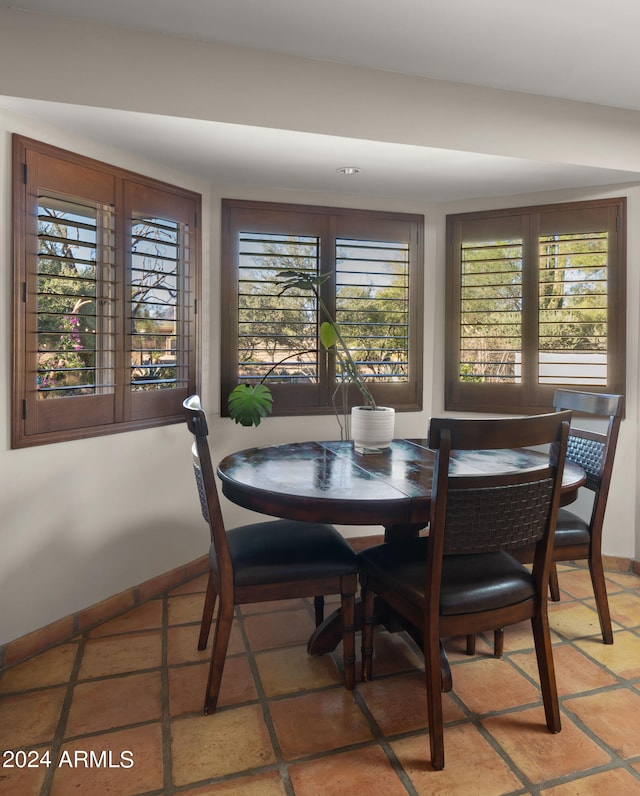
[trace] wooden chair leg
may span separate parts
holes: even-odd
[[[441,679],[441,692],[451,692],[453,687],[452,682],[452,676],[451,667],[442,641],[440,641],[439,646],[440,671]]]
[[[230,634],[233,620],[234,606],[221,601],[218,612],[214,636],[214,640],[208,678],[204,709],[205,715],[214,713],[217,705],[225,662]]]
[[[555,602],[560,601],[560,594],[558,576],[556,563],[552,562],[550,569],[550,573],[549,586],[551,599]]]
[[[213,573],[209,570],[209,574],[201,624],[198,645],[198,650],[204,650],[207,645],[213,614],[217,598]]]
[[[550,634],[547,616],[534,616],[531,620],[540,681],[547,727],[553,733],[559,733],[561,729],[560,714]]]
[[[500,628],[494,630],[494,657],[501,658],[503,654],[504,648],[504,629]]]
[[[323,623],[324,617],[324,596],[319,595],[314,597],[315,623],[316,627]]]
[[[604,644],[613,644],[613,634],[605,580],[604,570],[600,554],[592,556],[589,562],[589,568],[600,624]]]
[[[476,633],[466,635],[466,654],[470,656],[475,655],[476,649]]]
[[[362,659],[362,678],[363,682],[369,682],[372,678],[373,635],[375,616],[374,618],[375,609],[374,592],[366,588],[366,584],[363,583],[361,595],[362,599],[362,636],[361,641],[362,647],[361,651]]]
[[[357,574],[341,577],[341,599],[343,630],[343,657],[345,688],[352,691],[355,686],[355,595],[357,587]]]
[[[441,667],[440,639],[427,628],[424,637],[424,647],[426,690],[428,715],[428,730],[430,746],[431,761],[434,769],[439,770],[444,769],[444,748],[442,702],[442,693],[443,687]]]

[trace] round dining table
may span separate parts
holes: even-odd
[[[435,456],[425,439],[395,439],[384,452],[362,454],[355,451],[352,441],[312,441],[251,448],[227,455],[218,464],[217,471],[224,495],[235,504],[262,514],[301,521],[349,525],[384,526],[385,541],[390,543],[416,534],[429,523],[432,480]],[[451,474],[475,474],[502,473],[539,468],[547,459],[547,455],[528,449],[452,451],[450,469]],[[308,650],[313,656],[334,650],[343,635],[339,608],[317,628],[309,641]],[[561,502],[564,506],[576,499],[578,489],[586,480],[584,470],[567,461],[563,475]]]
[[[311,441],[252,448],[228,455],[220,461],[217,470],[224,495],[235,504],[260,513],[295,520],[351,525],[383,525],[388,541],[429,522],[432,479],[435,455],[425,439],[395,439],[387,450],[373,454],[356,452],[351,441]],[[450,474],[483,474],[518,471],[539,467],[546,458],[542,453],[527,449],[452,451]],[[578,488],[585,482],[585,472],[578,466],[567,461],[563,475],[562,500],[563,506],[575,500]]]

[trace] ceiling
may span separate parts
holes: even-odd
[[[640,4],[635,0],[518,0],[325,0],[321,3],[306,0],[20,0],[14,3],[0,2],[0,6],[77,17],[120,26],[435,78],[640,111],[640,48],[636,42],[640,23]],[[216,181],[342,193],[392,195],[436,201],[635,181],[640,175],[619,171],[377,142],[85,107],[0,96],[0,107],[42,120],[132,152],[194,174],[208,176]],[[339,165],[360,167],[360,174],[346,178],[336,172]]]

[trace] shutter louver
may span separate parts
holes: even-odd
[[[421,406],[422,372],[423,219],[416,215],[327,207],[224,199],[222,205],[222,289],[221,396],[222,414],[226,414],[229,396],[238,383],[257,384],[263,380],[273,395],[273,413],[282,415],[335,413],[338,400],[346,408],[362,400],[359,391],[342,380],[340,359],[331,347],[327,351],[319,336],[325,310],[339,325],[342,335],[379,405],[393,406],[397,410],[416,410]],[[291,273],[305,274],[297,289]],[[318,286],[317,296],[311,288],[309,279]]]
[[[188,384],[188,353],[191,347],[187,305],[189,275],[187,270],[188,256],[188,227],[177,222],[153,217],[133,218],[131,230],[130,326],[131,330],[131,386],[134,391],[183,388]]]
[[[408,381],[409,364],[409,243],[351,240],[339,237],[336,241],[336,307],[335,316],[346,344],[367,381],[388,383]]]
[[[15,321],[12,420],[12,446],[19,447],[94,436],[183,421],[182,401],[196,388],[197,338],[194,305],[199,283],[199,235],[192,228],[201,202],[198,194],[45,144],[13,135],[14,183]]]
[[[511,413],[549,411],[556,388],[625,394],[626,291],[625,286],[625,198],[614,198],[480,212],[447,216],[447,303],[445,375],[446,383],[445,410]]]
[[[508,240],[507,241],[465,242],[461,245],[460,348],[459,377],[461,381],[516,383],[521,382],[521,351],[523,282],[522,277],[522,240]]]
[[[264,378],[267,384],[318,382],[317,324],[317,308],[314,295],[289,290],[281,296],[280,274],[285,270],[307,271],[314,276],[318,274],[319,260],[319,240],[311,236],[293,236],[264,233],[239,232],[238,292],[238,362],[240,382],[255,383]]]
[[[49,196],[40,196],[38,204],[37,308],[37,395],[39,400],[69,397],[104,394],[114,390],[115,315],[114,246],[114,217],[110,207],[98,205],[82,205]]]
[[[607,328],[608,260],[607,231],[602,232],[541,236],[540,242],[539,383],[571,385],[586,387],[607,384],[607,357],[608,339]]]

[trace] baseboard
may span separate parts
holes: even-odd
[[[80,611],[0,646],[0,671],[6,667],[14,665],[63,642],[70,640],[79,633],[86,631],[164,593],[180,586],[198,576],[208,571],[209,561],[207,554],[189,563],[150,579],[137,586],[125,590]]]

